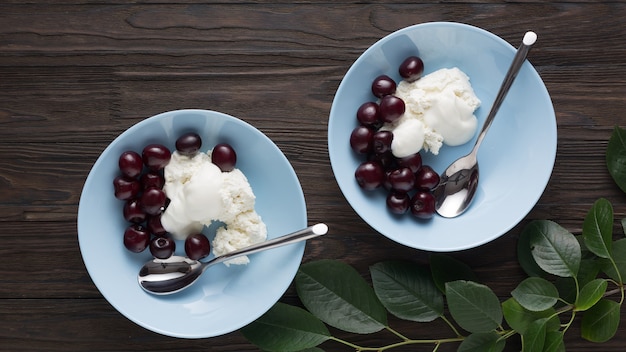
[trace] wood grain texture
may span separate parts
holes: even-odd
[[[522,32],[530,28],[541,35],[529,58],[548,87],[555,108],[559,132],[556,165],[544,194],[524,220],[499,239],[478,248],[451,254],[469,264],[481,279],[504,300],[525,276],[516,259],[516,242],[523,225],[534,219],[552,219],[579,235],[584,215],[599,196],[614,203],[616,218],[626,218],[626,197],[614,184],[605,168],[604,154],[613,126],[625,126],[626,50],[625,1],[424,1],[223,1],[211,3],[192,1],[4,1],[0,6],[0,221],[3,230],[0,234],[0,351],[256,351],[238,332],[211,339],[188,340],[165,337],[134,324],[111,307],[94,286],[82,262],[76,234],[76,217],[82,186],[93,163],[112,140],[131,125],[160,112],[184,108],[212,109],[235,115],[263,131],[281,148],[296,170],[305,194],[310,222],[327,221],[333,233],[323,240],[313,240],[307,246],[304,261],[334,257],[354,266],[366,278],[371,264],[394,257],[427,263],[430,253],[400,246],[377,233],[359,218],[343,197],[333,177],[326,144],[328,117],[335,91],[352,62],[371,44],[393,31],[409,25],[431,21],[458,21],[484,28],[516,45]],[[599,345],[581,340],[577,327],[567,332],[567,351],[622,351],[626,343],[624,323],[613,341]],[[393,327],[412,337],[443,337],[449,332],[439,324],[418,325],[392,320]],[[395,340],[387,334],[355,335],[334,331],[339,336],[367,346],[382,346]],[[281,301],[298,304],[294,289],[290,287]],[[351,350],[328,342],[321,347],[329,351]],[[519,342],[510,342],[505,351],[520,350]]]

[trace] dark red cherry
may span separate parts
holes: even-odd
[[[141,196],[140,201],[143,209],[147,214],[152,215],[156,215],[161,213],[164,209],[167,198],[163,190],[156,188],[150,188],[145,190]]]
[[[150,251],[152,255],[156,258],[161,259],[166,259],[172,256],[175,250],[176,246],[174,240],[168,237],[154,237],[150,242]]]
[[[418,191],[411,199],[410,209],[412,214],[417,218],[422,219],[429,219],[433,217],[435,212],[435,200],[434,196],[431,192],[427,191]]]
[[[362,125],[358,125],[352,132],[349,139],[351,148],[356,152],[361,154],[368,153],[372,148],[372,139],[374,132],[368,127]]]
[[[125,219],[130,222],[137,223],[141,223],[146,220],[147,216],[140,203],[139,199],[132,199],[125,202],[123,209],[123,215]]]
[[[387,177],[389,184],[391,188],[398,191],[409,192],[414,188],[415,184],[415,174],[407,167],[402,167],[397,169],[390,172]]]
[[[171,153],[169,149],[163,145],[157,144],[152,144],[145,146],[142,152],[142,158],[144,163],[149,169],[153,171],[157,171],[163,169],[169,162],[171,157]]]
[[[405,81],[412,82],[418,80],[421,76],[424,70],[424,64],[421,58],[414,56],[410,56],[405,59],[399,66],[399,72],[400,76],[404,78]]]
[[[162,189],[164,185],[165,181],[163,175],[159,172],[154,171],[150,171],[140,176],[140,182],[143,189],[154,188]]]
[[[188,257],[194,260],[197,260],[206,257],[210,254],[210,244],[208,239],[205,235],[201,233],[197,233],[190,236],[185,240],[185,252]]]
[[[420,169],[416,174],[416,178],[415,183],[416,188],[423,189],[431,190],[435,188],[439,183],[440,177],[431,167],[427,165],[423,165]]]
[[[371,126],[377,124],[379,121],[379,107],[377,103],[373,102],[367,102],[362,104],[357,111],[356,117],[359,122],[364,125]]]
[[[397,165],[395,156],[389,151],[382,154],[376,154],[374,153],[368,154],[368,159],[366,160],[374,161],[380,163],[385,171],[390,171],[398,167],[397,166]]]
[[[387,95],[393,94],[396,89],[396,83],[393,79],[386,75],[381,75],[376,77],[372,83],[372,92],[376,97],[381,98]]]
[[[220,168],[222,172],[227,172],[231,171],[235,168],[237,160],[237,156],[235,151],[231,145],[225,143],[221,143],[216,145],[212,151],[211,156],[212,162]]]
[[[409,167],[413,173],[417,173],[420,169],[422,166],[422,158],[420,153],[416,153],[414,154],[406,157],[400,158],[398,158],[397,162],[399,166]]]
[[[164,236],[167,232],[164,228],[161,222],[161,218],[162,214],[158,214],[158,215],[149,216],[146,225],[147,227],[149,232],[156,236]]]
[[[118,162],[119,168],[123,174],[129,177],[134,178],[140,175],[143,169],[143,161],[140,155],[133,151],[124,151],[120,156]]]
[[[386,153],[390,151],[393,138],[393,133],[390,131],[378,131],[373,134],[372,139],[372,148],[374,153],[378,154],[382,154]]]
[[[387,207],[393,214],[403,214],[407,212],[409,208],[410,204],[410,196],[406,192],[396,191],[392,191],[388,193],[386,200]]]
[[[356,180],[360,187],[366,190],[372,190],[377,188],[381,186],[385,179],[385,173],[383,168],[381,164],[377,162],[373,161],[365,161],[358,166],[355,172],[355,176]]]
[[[124,200],[128,200],[133,198],[137,196],[139,192],[141,187],[139,181],[133,178],[126,176],[117,176],[113,181],[114,190],[114,194],[117,199]]]
[[[138,224],[133,224],[126,229],[124,233],[123,239],[123,243],[126,248],[131,251],[137,253],[141,252],[147,248],[149,244],[150,240],[150,235],[146,229],[142,226]]]
[[[394,95],[387,95],[382,98],[379,106],[380,118],[384,122],[391,123],[397,120],[404,114],[406,107],[404,101],[400,98]]]
[[[181,154],[189,156],[193,156],[198,152],[201,147],[202,143],[201,137],[197,133],[189,132],[191,133],[186,133],[180,136],[176,141],[175,146],[177,151]]]

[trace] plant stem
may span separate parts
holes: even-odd
[[[622,287],[618,287],[618,288],[613,289],[604,293],[603,297],[608,297],[614,294],[616,294],[624,291]]]
[[[384,327],[390,332],[397,336],[401,339],[405,341],[411,340],[400,333],[388,326]]]
[[[572,310],[570,319],[564,326],[564,327],[562,331],[562,335],[565,335],[566,332],[572,324],[576,315],[576,312],[573,310]]]
[[[619,303],[620,305],[623,304],[625,297],[624,287],[622,284],[616,283],[618,286],[618,287],[612,290],[608,291],[605,292],[603,296],[604,297],[608,297],[618,293],[620,294],[620,298]]]
[[[435,348],[433,351],[437,350],[441,344],[446,343],[460,342],[464,340],[465,337],[461,336],[452,338],[436,339],[431,339],[417,340],[407,339],[404,341],[399,342],[380,347],[365,347],[357,345],[333,336],[329,339],[342,344],[350,347],[359,352],[368,351],[384,351],[392,349],[397,347],[410,345],[423,344],[434,344]]]
[[[518,333],[516,330],[510,329],[512,330],[505,330],[499,333],[501,335],[501,339],[507,339],[514,335]]]
[[[440,315],[441,319],[451,328],[457,337],[462,337],[462,336],[452,323],[444,316],[446,315]]]
[[[622,279],[620,271],[613,257],[611,256],[610,255],[609,259],[613,267],[616,272],[618,281],[618,284],[621,288],[623,285],[623,279]]]
[[[575,284],[576,290],[576,294],[574,302],[578,302],[578,300],[580,292],[580,285],[577,277],[575,276],[573,276],[573,279]]]
[[[568,303],[564,301],[561,302],[567,303],[567,304],[562,307],[558,309],[557,309],[553,315],[560,315],[560,314],[574,309],[574,305]]]

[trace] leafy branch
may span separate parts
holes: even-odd
[[[612,203],[600,197],[585,216],[581,235],[576,236],[555,222],[547,220],[535,220],[526,225],[520,235],[517,250],[519,263],[528,276],[511,293],[511,297],[502,302],[488,286],[479,283],[475,275],[467,265],[445,254],[432,254],[428,267],[412,262],[392,260],[370,266],[371,285],[351,266],[336,260],[320,260],[301,265],[295,279],[296,291],[305,309],[279,302],[261,317],[240,330],[248,340],[265,351],[323,351],[317,346],[329,340],[357,351],[386,351],[409,345],[431,345],[436,352],[443,344],[458,344],[458,351],[503,351],[508,339],[519,334],[523,351],[565,351],[564,335],[581,314],[581,337],[589,341],[602,343],[609,340],[616,334],[625,297],[624,279],[626,275],[626,239],[623,235],[613,236],[614,218]],[[618,186],[626,193],[626,130],[616,127],[609,141],[606,156],[608,170]],[[425,323],[440,319],[451,329],[447,338],[414,339],[394,330],[388,322],[388,313],[402,320]],[[327,326],[353,333],[366,334],[387,330],[399,340],[389,345],[372,347],[363,346],[332,336]],[[621,228],[626,228],[625,218]]]

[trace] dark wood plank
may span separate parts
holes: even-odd
[[[322,241],[312,241],[306,248],[304,261],[333,257],[354,266],[367,279],[370,265],[394,257],[426,264],[431,253],[407,248],[376,233],[349,207],[332,176],[326,145],[328,116],[336,88],[353,61],[373,42],[399,28],[428,21],[456,21],[484,27],[517,46],[521,30],[534,29],[541,38],[529,57],[549,89],[556,111],[559,134],[556,164],[546,191],[525,219],[496,241],[474,249],[450,254],[474,268],[479,278],[504,300],[525,276],[516,260],[516,243],[523,226],[533,219],[553,219],[575,234],[581,234],[583,218],[598,196],[613,201],[616,219],[626,218],[626,198],[606,172],[604,153],[613,127],[624,123],[626,81],[625,2],[569,1],[396,1],[358,2],[350,0],[326,1],[224,1],[213,3],[190,1],[71,1],[49,2],[8,0],[0,4],[0,217],[3,265],[0,269],[0,351],[256,351],[237,331],[214,339],[183,340],[157,335],[127,320],[103,299],[84,268],[77,241],[76,217],[82,184],[100,153],[119,133],[145,118],[164,111],[182,108],[201,108],[221,111],[248,121],[269,136],[289,158],[303,186],[310,222],[327,221],[333,232]],[[622,351],[626,341],[623,324],[613,341],[596,345],[579,338],[579,319],[566,336],[567,351]],[[414,324],[392,319],[393,327],[413,337],[443,337],[450,333],[442,324]],[[366,346],[383,346],[396,340],[388,334],[355,335],[334,331],[338,336]],[[299,305],[294,289],[290,286],[281,301]],[[350,351],[338,344],[326,343],[321,346],[327,351]],[[519,343],[509,342],[506,351],[520,350]],[[615,237],[622,237],[620,225],[615,225]],[[454,344],[440,350],[455,351]]]

